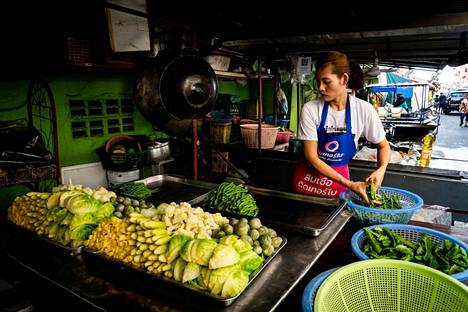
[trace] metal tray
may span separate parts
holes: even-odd
[[[235,297],[229,298],[224,298],[212,295],[208,292],[194,288],[180,282],[159,275],[155,275],[143,270],[135,268],[117,261],[97,252],[84,248],[81,255],[84,262],[90,272],[99,275],[104,275],[103,277],[113,281],[121,282],[125,286],[138,289],[151,295],[164,293],[164,295],[180,300],[185,295],[190,296],[190,298],[201,303],[209,303],[224,306],[229,306],[240,296],[245,292],[250,285],[255,282],[255,279],[262,271],[273,259],[287,243],[286,237],[280,236],[283,240],[281,244],[270,257],[266,258],[263,266],[255,271],[247,286],[242,293]]]
[[[217,184],[215,184],[199,181],[189,180],[182,177],[167,175],[158,175],[146,178],[135,182],[143,182],[149,189],[159,189],[154,194],[147,198],[147,201],[157,204],[161,203],[180,202],[187,202],[191,205],[194,200],[197,201],[199,197],[205,194]]]
[[[275,227],[300,233],[311,236],[318,236],[333,220],[346,207],[346,203],[342,203],[338,200],[313,197],[299,194],[277,191],[261,188],[248,186],[247,189],[256,201],[259,208],[259,217],[264,224]],[[193,200],[191,204],[201,206],[204,210],[212,212],[217,211],[225,215],[241,217],[223,212],[204,205],[204,200],[208,195],[208,193]]]
[[[81,246],[76,248],[70,247],[65,246],[57,242],[38,235],[34,232],[25,228],[19,226],[8,220],[1,220],[1,222],[5,227],[7,229],[7,233],[11,235],[11,240],[7,241],[7,245],[11,247],[20,246],[20,248],[25,248],[25,245],[32,244],[36,245],[38,244],[46,250],[50,250],[52,252],[61,254],[67,256],[75,256],[80,255],[83,247]]]

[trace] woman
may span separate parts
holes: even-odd
[[[347,188],[358,194],[367,201],[365,188],[371,181],[380,187],[389,161],[391,151],[388,143],[385,138],[385,131],[377,113],[370,103],[349,95],[346,88],[355,89],[363,88],[363,73],[358,63],[349,60],[345,54],[334,51],[322,55],[316,60],[316,77],[320,93],[323,98],[306,103],[303,108],[299,128],[299,139],[303,140],[304,146],[304,157],[299,161],[295,171],[293,186],[296,192],[311,195],[325,197],[338,197],[339,193]],[[377,169],[363,182],[350,180],[348,162],[356,154],[358,138],[363,134],[367,140],[377,145]]]

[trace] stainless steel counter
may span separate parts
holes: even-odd
[[[57,293],[47,291],[48,287],[59,287],[75,298],[80,298],[83,304],[109,311],[124,310],[128,304],[127,310],[138,311],[235,311],[263,312],[275,310],[306,274],[340,232],[349,220],[351,216],[349,212],[343,210],[321,233],[318,237],[307,236],[296,232],[281,232],[287,239],[287,243],[282,249],[252,282],[246,290],[228,307],[199,303],[196,298],[179,294],[161,287],[159,291],[146,291],[132,286],[128,280],[119,280],[119,271],[115,272],[114,276],[103,276],[89,271],[79,257],[67,257],[66,255],[47,252],[25,238],[20,242],[6,233],[3,237],[8,265],[6,266],[10,272],[22,272],[21,277],[27,283],[31,283],[31,287],[40,292],[47,302],[53,303]],[[98,294],[90,292],[90,289],[98,289]],[[71,269],[58,269],[67,267]],[[133,308],[138,305],[138,309]]]

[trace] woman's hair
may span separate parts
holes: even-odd
[[[332,67],[332,72],[341,78],[346,72],[349,76],[348,85],[349,88],[357,90],[363,88],[364,84],[364,75],[362,69],[357,61],[348,59],[347,55],[343,53],[336,51],[330,51],[319,55],[315,63],[316,71],[320,70],[326,66],[331,65]]]

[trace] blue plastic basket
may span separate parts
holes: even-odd
[[[302,299],[302,312],[314,312],[314,302],[315,296],[319,288],[326,279],[330,275],[339,268],[334,268],[323,272],[313,278],[306,286],[303,292]]]
[[[463,242],[463,241],[441,232],[423,227],[404,224],[381,224],[367,227],[372,230],[375,226],[386,227],[406,239],[416,243],[421,233],[426,233],[433,243],[443,244],[445,239],[457,244],[468,252],[468,245]],[[370,258],[362,250],[364,244],[367,237],[365,232],[362,228],[352,236],[351,243],[352,251],[360,260],[366,260]],[[451,275],[454,278],[462,282],[468,280],[468,270]]]
[[[396,223],[403,224],[408,223],[415,212],[423,206],[423,199],[419,196],[413,193],[400,189],[388,187],[382,187],[377,190],[378,195],[383,192],[387,195],[394,195],[398,197],[403,207],[402,209],[384,209],[372,208],[360,205],[352,201],[352,199],[360,199],[360,196],[348,189],[339,194],[340,199],[346,201],[348,209],[353,212],[353,217],[365,225],[382,224]]]

